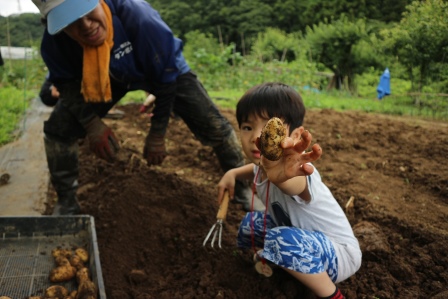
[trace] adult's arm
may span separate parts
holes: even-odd
[[[70,38],[63,32],[53,36],[45,30],[41,45],[41,54],[44,61],[49,70],[50,75],[48,79],[58,90],[60,94],[59,100],[64,107],[85,127],[88,122],[93,119],[96,115],[90,103],[85,102],[81,93],[82,65],[82,49],[78,43]]]

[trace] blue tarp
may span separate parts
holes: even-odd
[[[391,94],[390,85],[390,73],[388,68],[386,68],[384,72],[380,78],[380,80],[379,84],[377,88],[377,97],[380,101],[381,100],[386,96]]]

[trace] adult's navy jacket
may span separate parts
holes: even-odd
[[[153,120],[166,119],[169,115],[171,107],[175,97],[175,81],[178,76],[187,73],[190,69],[182,54],[182,41],[174,36],[171,30],[160,17],[159,13],[143,0],[105,0],[111,11],[113,19],[113,38],[114,44],[111,52],[109,72],[113,90],[115,85],[128,90],[147,90],[157,97]],[[63,32],[56,35],[51,35],[45,30],[41,46],[41,52],[43,59],[49,70],[50,76],[49,80],[57,87],[63,89],[65,84],[75,82],[80,85],[82,78],[83,51],[80,45]],[[64,103],[82,124],[81,118],[89,118],[89,114],[94,112],[86,106],[91,105],[83,102],[80,92],[75,99],[69,99]],[[79,106],[75,109],[72,105]]]

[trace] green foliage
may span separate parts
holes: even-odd
[[[356,76],[357,91],[357,95],[362,98],[376,99],[377,95],[377,91],[376,90],[379,83],[382,72],[374,71],[376,70],[372,69],[371,70],[360,75]],[[397,96],[401,97],[405,97],[411,90],[411,85],[410,81],[402,79],[397,77],[392,73],[390,82],[391,86],[391,92],[393,97]]]
[[[379,57],[372,46],[371,41],[371,37],[373,29],[369,27],[364,19],[359,19],[355,21],[350,21],[346,16],[342,16],[341,18],[332,22],[322,22],[311,27],[307,27],[305,39],[309,45],[313,58],[317,60],[333,72],[336,76],[337,88],[341,88],[340,84],[347,78],[349,87],[353,88],[355,74],[360,74],[370,67],[380,65]]]
[[[409,5],[399,25],[381,32],[384,42],[383,44],[385,53],[396,56],[402,64],[406,66],[408,70],[410,79],[415,82],[416,90],[422,91],[424,85],[433,80],[439,81],[439,76],[445,78],[447,71],[446,53],[448,53],[448,2],[441,0],[428,0],[424,1],[416,1]],[[418,68],[418,75],[414,77],[414,68]]]
[[[9,142],[14,138],[13,133],[16,128],[17,130],[17,125],[23,115],[28,103],[23,101],[23,91],[20,90],[13,87],[1,87],[0,90],[0,146]]]
[[[19,15],[13,15],[8,17],[4,17],[0,16],[0,45],[3,46],[28,47],[39,45],[43,34],[44,28],[40,21],[40,14],[28,13],[24,13]]]
[[[13,133],[17,127],[20,120],[24,115],[25,110],[29,105],[31,99],[36,97],[44,80],[44,77],[47,71],[42,60],[36,58],[27,60],[12,60],[6,59],[4,66],[0,67],[0,145],[10,142],[14,138]]]
[[[244,56],[234,50],[233,44],[225,47],[219,44],[217,40],[210,35],[206,35],[196,31],[187,34],[187,40],[185,46],[185,56],[191,68],[201,76],[201,80],[208,89],[215,90],[229,89],[232,90],[244,90],[256,84],[267,81],[280,81],[287,82],[300,88],[304,86],[310,86],[318,89],[322,85],[321,78],[316,76],[317,66],[313,63],[308,61],[305,50],[301,47],[298,39],[293,35],[287,35],[277,30],[269,29],[265,32],[260,34],[256,44],[260,44],[259,49],[265,53],[277,53],[273,46],[277,41],[288,47],[290,52],[294,54],[295,59],[291,61],[280,61],[283,59],[274,59],[269,63],[264,63],[258,58],[260,53]],[[264,51],[262,45],[269,45],[267,50]]]
[[[2,67],[0,67],[0,84],[5,87],[14,87],[20,90],[40,90],[40,87],[44,80],[47,70],[45,66],[43,61],[39,58],[30,59],[14,60],[5,59],[5,65]]]
[[[244,91],[257,84],[269,81],[280,81],[291,85],[303,94],[308,107],[349,109],[406,115],[423,115],[438,118],[448,119],[446,98],[429,95],[411,97],[406,94],[410,91],[417,90],[428,93],[448,92],[448,70],[446,56],[448,52],[448,18],[446,1],[440,0],[416,1],[409,6],[401,19],[401,15],[411,0],[384,1],[380,0],[365,0],[359,1],[339,0],[335,1],[319,0],[300,1],[288,0],[151,0],[151,4],[156,8],[173,31],[185,41],[184,56],[211,94],[232,91],[231,99],[216,102],[231,108]],[[37,95],[47,69],[39,58],[34,60],[6,61],[4,67],[0,69],[0,84],[3,90],[28,90]],[[38,49],[43,29],[39,14],[23,14],[6,18],[0,17],[0,42],[2,46],[8,44],[8,33],[12,46],[31,46]],[[391,70],[392,95],[381,101],[375,100],[378,79],[386,66]],[[329,93],[322,92],[329,83],[327,78],[316,74],[330,70],[335,73],[337,85],[346,82],[354,92],[349,93],[347,89]],[[121,103],[143,101],[145,93],[139,91],[128,94]],[[2,106],[2,110],[18,112],[8,104],[8,108]],[[345,13],[339,20],[331,18]],[[402,20],[399,24],[391,23]]]
[[[213,74],[220,72],[227,68],[230,62],[235,65],[239,63],[241,57],[239,53],[235,53],[233,45],[224,46],[219,44],[217,40],[213,38],[210,34],[205,34],[198,31],[191,31],[186,36],[186,43],[184,49],[184,55],[190,65],[195,71]]]
[[[257,38],[258,33],[264,31],[271,26],[287,33],[305,32],[305,28],[339,15],[345,14],[354,19],[363,18],[387,23],[399,21],[406,5],[410,4],[413,0],[398,0],[394,1],[374,0],[351,1],[345,0],[330,1],[326,0],[310,0],[306,1],[288,0],[230,0],[226,1],[212,0],[146,0],[158,10],[165,21],[173,30],[176,34],[182,38],[190,31],[197,30],[212,35],[217,38],[221,35],[225,44],[236,44],[237,50],[243,53],[249,52],[252,46],[252,41]]]
[[[135,91],[131,91],[126,94],[120,101],[118,104],[119,105],[125,105],[131,103],[143,103],[147,96],[146,95],[145,91],[139,90]]]
[[[259,58],[261,62],[262,61],[274,61],[272,60],[282,61],[289,60],[287,61],[295,60],[295,55],[298,50],[301,41],[296,35],[292,34],[287,34],[279,29],[273,28],[268,28],[264,31],[259,33],[258,34],[257,38],[253,44],[252,50],[252,54]],[[304,42],[301,43],[306,45]]]
[[[373,113],[404,116],[408,116],[448,121],[448,103],[435,99],[434,101],[438,103],[437,109],[427,106],[415,106],[410,96],[389,96],[380,101],[375,97],[363,98],[355,97],[343,91],[323,92],[318,92],[299,90],[303,99],[307,109],[333,109],[341,111],[360,111],[368,113]],[[227,90],[210,92],[219,106],[229,108],[234,108],[237,102],[245,91]]]

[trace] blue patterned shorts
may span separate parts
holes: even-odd
[[[330,240],[322,233],[318,231],[308,231],[300,228],[283,226],[273,227],[273,222],[269,215],[266,215],[266,227],[264,224],[264,212],[260,212],[255,211],[252,215],[249,211],[243,219],[240,225],[237,238],[237,246],[241,248],[252,248],[252,238],[254,238],[254,243],[257,248],[263,248],[260,254],[262,257],[279,266],[298,272],[308,274],[316,274],[326,271],[333,282],[336,282],[338,270],[335,250]],[[263,242],[263,235],[264,225],[266,228],[266,235]],[[251,232],[251,226],[253,226],[253,232]]]

